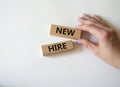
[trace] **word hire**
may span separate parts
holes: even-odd
[[[64,41],[50,44],[44,45],[42,46],[43,56],[54,54],[59,53],[70,50],[74,48],[72,40],[66,40],[68,41]]]

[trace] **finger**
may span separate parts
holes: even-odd
[[[94,25],[79,25],[81,26],[77,26],[76,28],[81,30],[86,31],[94,35],[99,39],[101,39],[102,31],[100,28]]]
[[[83,17],[89,20],[91,20],[91,19],[95,21],[95,20],[99,22],[104,23],[104,21],[100,16],[96,15],[91,16],[87,14],[83,13],[84,14],[80,17]]]
[[[93,22],[83,17],[78,17],[78,21],[81,23],[86,24],[93,24]]]
[[[106,27],[110,27],[109,26],[105,21],[106,20],[103,20],[100,16],[96,15],[92,16],[101,23],[105,25]]]
[[[79,17],[79,22],[83,24],[93,24],[101,28],[106,28],[106,25],[99,22],[91,21],[93,20],[88,20],[85,18],[81,17],[80,19]]]
[[[92,16],[97,20],[103,23],[104,23],[104,22],[101,17],[100,17],[97,15]]]
[[[92,19],[93,17],[87,14],[83,13],[83,17],[87,19]]]
[[[100,23],[99,21],[94,18],[94,17],[87,14],[84,14],[80,17],[87,19],[87,20]]]
[[[101,23],[95,19],[94,18],[88,19],[85,17],[78,17],[78,21],[81,23],[86,24],[94,24],[99,27],[104,28],[102,27],[106,27],[106,25]]]
[[[96,54],[98,47],[99,46],[97,46],[91,42],[87,40],[83,39],[80,39],[76,41],[78,42],[76,43],[81,44],[90,50],[94,53]]]

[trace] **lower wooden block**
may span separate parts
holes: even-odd
[[[50,55],[63,52],[68,51],[74,49],[74,45],[72,41],[73,40],[67,40],[69,41],[64,41],[50,44],[42,45],[43,56]]]
[[[62,37],[74,39],[80,39],[81,34],[81,30],[77,29],[64,26],[56,25],[52,24],[51,27],[50,31],[50,35],[52,35]]]

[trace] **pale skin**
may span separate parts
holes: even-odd
[[[82,39],[77,40],[77,43],[80,44],[81,44],[87,48],[97,56],[100,58],[105,62],[115,67],[120,69],[120,39],[117,32],[116,33],[115,29],[110,26],[100,17],[96,15],[94,15],[92,16],[87,14],[83,14],[83,15],[78,17],[78,19],[81,24],[82,25],[77,26],[77,29],[81,29],[80,30],[88,32],[93,35],[98,39],[98,44],[94,44],[94,43],[86,39],[80,38]]]

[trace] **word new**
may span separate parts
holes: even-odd
[[[50,31],[50,35],[62,37],[67,38],[76,39],[80,39],[81,34],[81,30],[69,27],[57,25],[52,24],[51,27]]]
[[[56,33],[67,35],[69,35],[73,36],[75,32],[75,30],[73,30],[66,28],[64,28],[60,27],[62,28],[58,27],[56,29]]]

